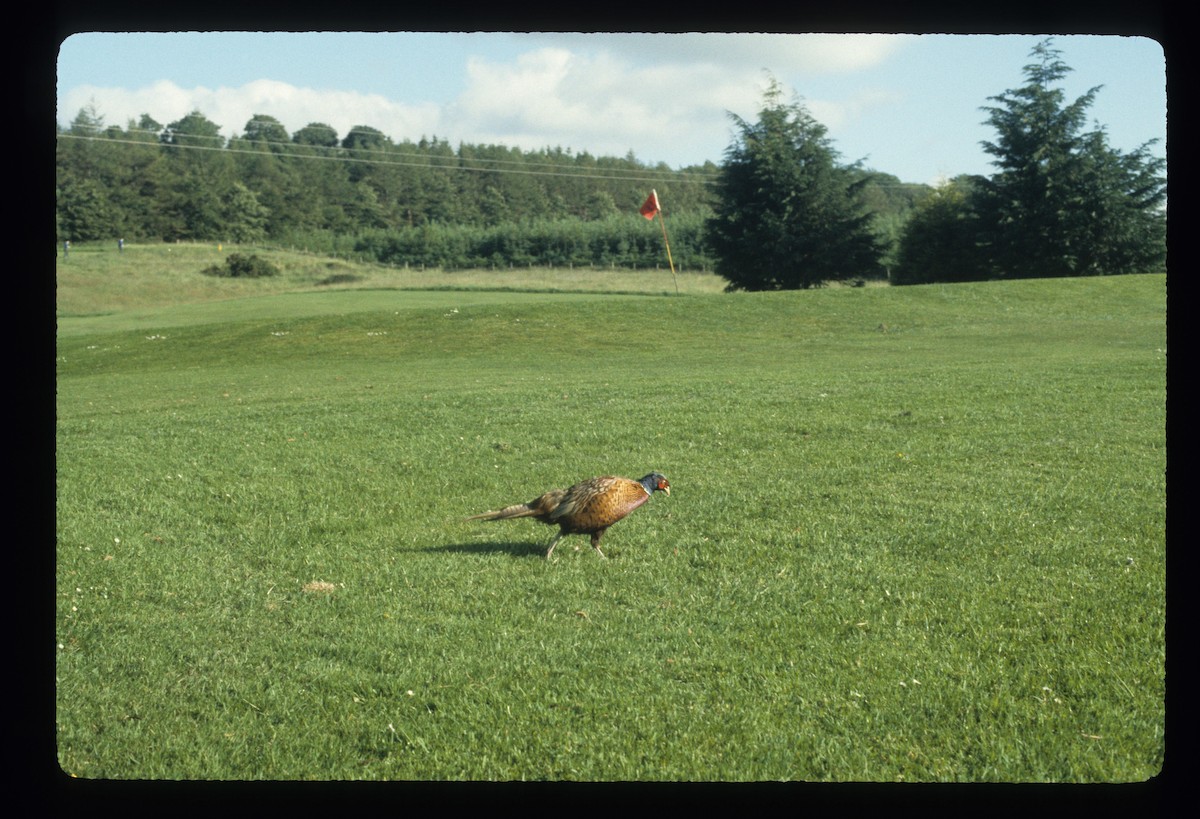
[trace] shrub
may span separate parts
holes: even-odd
[[[223,266],[212,266],[201,272],[206,275],[222,277],[245,278],[255,278],[279,275],[279,269],[266,260],[254,255],[229,254]]]

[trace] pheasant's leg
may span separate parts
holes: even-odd
[[[558,541],[562,538],[564,533],[561,530],[554,538],[551,542],[547,550],[545,555],[546,559],[549,559]]]
[[[600,549],[599,544],[601,538],[605,530],[602,529],[592,534],[591,539],[591,545],[601,557],[607,559],[606,557]]]

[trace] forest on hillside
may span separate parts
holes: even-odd
[[[56,132],[56,237],[58,242],[95,240],[272,242],[323,250],[348,250],[382,262],[452,268],[534,264],[645,267],[663,263],[662,234],[638,215],[638,208],[652,189],[659,194],[676,262],[685,268],[710,269],[712,260],[704,239],[705,221],[711,217],[719,167],[711,162],[679,169],[643,163],[633,155],[606,157],[560,147],[526,150],[498,145],[451,144],[437,136],[395,139],[366,124],[341,135],[324,123],[314,122],[290,134],[274,116],[254,115],[232,139],[221,136],[222,127],[197,110],[165,126],[146,115],[123,126],[106,124],[101,113],[89,106]],[[886,247],[893,247],[913,206],[930,192],[928,186],[904,183],[891,175],[853,168],[864,179],[858,196]]]

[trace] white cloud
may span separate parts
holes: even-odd
[[[557,43],[572,49],[595,49],[617,53],[639,64],[709,64],[729,70],[769,70],[773,72],[801,72],[807,74],[823,74],[856,71],[875,66],[892,55],[910,39],[904,35],[882,34],[781,34],[758,33],[607,34],[571,34],[533,35],[540,41]]]
[[[891,91],[876,89],[862,89],[844,99],[836,100],[805,100],[805,105],[814,118],[831,130],[847,127],[877,108],[895,106],[903,101],[904,95]]]
[[[369,125],[398,140],[436,135],[452,142],[496,143],[528,149],[559,146],[598,155],[621,156],[630,150],[646,162],[669,158],[676,165],[718,160],[731,140],[732,128],[727,111],[752,119],[759,108],[769,72],[783,80],[806,74],[858,71],[881,62],[902,45],[903,38],[884,35],[618,35],[523,35],[530,49],[507,61],[473,56],[463,68],[466,86],[457,98],[440,103],[409,104],[377,94],[305,87],[262,78],[237,87],[182,88],[166,80],[136,90],[82,86],[67,91],[59,117],[64,124],[93,100],[108,124],[122,125],[147,113],[165,125],[199,109],[228,136],[240,133],[253,114],[273,115],[292,133],[310,122],[327,122],[343,137],[355,125]],[[803,100],[815,117],[832,129],[863,115],[870,107],[893,103],[885,93],[866,91],[842,100]]]
[[[557,145],[607,155],[622,155],[631,150],[645,159],[690,154],[689,162],[717,158],[728,136],[726,112],[758,102],[766,79],[759,70],[727,70],[705,63],[685,65],[673,63],[642,65],[622,51],[579,52],[555,45],[524,53],[513,62],[499,63],[476,58],[469,61],[467,71],[468,87],[447,111],[445,121],[452,131],[470,139],[534,148]],[[693,151],[679,151],[680,143],[696,145]]]
[[[853,71],[883,60],[900,44],[895,37],[815,36],[780,35],[749,38],[725,35],[695,35],[678,38],[640,35],[550,35],[536,38],[541,46],[505,63],[474,57],[467,66],[467,88],[446,113],[445,124],[468,141],[494,142],[530,148],[558,145],[605,155],[622,155],[631,149],[646,161],[671,156],[680,164],[720,159],[733,134],[728,111],[752,119],[760,107],[768,75],[763,65],[791,70]],[[832,129],[850,123],[877,106],[894,104],[895,98],[887,92],[867,89],[843,100],[803,100],[815,117]]]
[[[106,88],[80,85],[68,91],[63,97],[63,110],[59,111],[59,122],[69,123],[81,108],[94,103],[106,124],[122,126],[146,113],[164,125],[178,120],[197,109],[219,126],[226,137],[241,132],[254,114],[266,114],[276,118],[290,131],[298,130],[311,122],[327,122],[343,137],[355,125],[369,125],[397,139],[432,135],[439,127],[440,109],[434,104],[408,105],[391,101],[381,95],[348,91],[302,88],[278,81],[262,79],[234,88],[224,87],[212,89],[201,86],[185,89],[165,80],[140,89]]]

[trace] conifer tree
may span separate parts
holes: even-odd
[[[726,290],[764,290],[807,289],[832,280],[879,276],[882,248],[870,228],[870,217],[857,202],[856,192],[869,178],[840,165],[825,128],[799,102],[783,103],[781,86],[772,79],[758,121],[751,124],[731,114],[741,134],[729,149],[719,177],[714,217],[707,224],[708,242],[717,258],[716,271],[729,282]]]
[[[988,122],[997,132],[996,140],[982,143],[997,170],[993,176],[982,180],[974,204],[980,216],[981,242],[993,277],[1043,277],[1140,272],[1160,266],[1165,259],[1165,221],[1161,208],[1166,196],[1162,161],[1149,155],[1150,142],[1128,155],[1110,148],[1102,130],[1083,132],[1087,113],[1101,87],[1095,87],[1068,104],[1058,83],[1073,70],[1062,61],[1060,53],[1047,38],[1032,49],[1033,62],[1023,68],[1027,84],[990,98],[997,105],[985,107]]]

